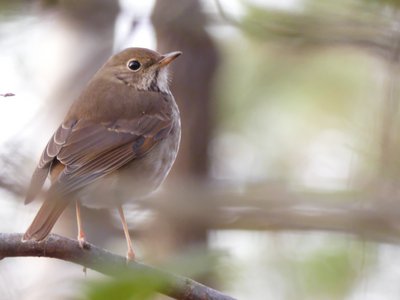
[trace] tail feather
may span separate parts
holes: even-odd
[[[41,241],[45,239],[49,234],[54,225],[59,217],[67,206],[69,202],[66,198],[58,198],[48,197],[44,202],[29,228],[27,230],[23,237],[23,240],[32,240]]]
[[[43,185],[47,177],[49,172],[49,168],[39,168],[38,166],[34,172],[32,176],[32,177],[25,200],[25,204],[31,203],[40,192]]]

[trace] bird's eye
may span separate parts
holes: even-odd
[[[130,60],[127,65],[130,70],[134,71],[138,71],[141,67],[141,65],[139,61],[135,60]]]

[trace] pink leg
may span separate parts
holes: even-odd
[[[77,220],[78,234],[77,238],[80,246],[83,250],[84,247],[85,239],[85,234],[83,230],[81,219],[80,207],[80,203],[79,200],[76,200],[76,212]]]
[[[120,204],[118,207],[118,211],[120,216],[124,232],[127,244],[128,249],[127,254],[127,259],[128,261],[136,259],[135,258],[135,253],[133,249],[132,242],[130,237],[128,228],[125,217],[123,211],[122,207]]]

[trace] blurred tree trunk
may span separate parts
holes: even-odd
[[[152,20],[156,34],[158,51],[162,53],[179,50],[184,54],[171,66],[173,77],[171,89],[175,97],[181,112],[182,124],[182,139],[178,157],[169,180],[169,190],[173,189],[170,183],[175,183],[174,185],[177,196],[186,202],[195,200],[190,195],[201,189],[201,185],[205,184],[209,168],[208,149],[213,126],[213,102],[212,97],[214,77],[218,64],[218,54],[215,44],[205,29],[207,21],[201,10],[200,0],[157,0],[152,15]],[[207,224],[202,220],[191,220],[182,213],[180,218],[175,216],[173,220],[164,220],[174,226],[170,235],[175,240],[171,250],[184,249],[189,246],[198,245],[205,246],[207,234]],[[208,203],[190,203],[201,209],[207,209]]]
[[[376,197],[377,201],[384,202],[392,204],[398,201],[393,195],[399,195],[400,166],[398,162],[398,157],[400,149],[400,138],[398,133],[400,128],[399,109],[399,102],[400,92],[398,84],[400,72],[399,64],[400,60],[400,38],[397,36],[393,36],[391,45],[387,49],[388,54],[386,60],[387,73],[384,84],[385,93],[381,102],[381,109],[382,107],[380,130],[378,131],[379,155],[378,160]]]
[[[213,110],[212,95],[213,81],[218,61],[217,51],[214,43],[205,29],[207,22],[198,0],[157,0],[154,8],[152,19],[155,28],[157,41],[157,48],[162,53],[177,50],[183,51],[183,55],[172,66],[173,79],[172,84],[172,91],[180,108],[182,120],[182,141],[179,156],[173,169],[177,176],[203,179],[207,176],[209,163],[207,152],[213,123],[212,116]]]

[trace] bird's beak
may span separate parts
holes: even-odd
[[[179,56],[183,53],[180,51],[175,51],[162,55],[162,56],[158,63],[159,67],[164,67],[168,65]]]

